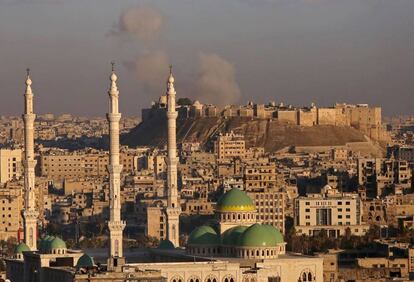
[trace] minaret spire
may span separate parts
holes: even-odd
[[[37,250],[37,226],[38,212],[36,208],[35,181],[35,170],[36,162],[34,154],[34,123],[36,115],[33,112],[33,94],[31,86],[32,85],[32,81],[30,77],[30,69],[27,69],[25,100],[25,110],[22,117],[24,122],[24,132],[25,140],[24,147],[25,151],[24,166],[24,182],[25,204],[23,213],[24,225],[24,240],[27,246],[33,251]]]
[[[119,95],[117,84],[117,76],[115,73],[115,65],[112,61],[112,72],[110,78],[111,84],[108,92],[110,100],[110,111],[107,115],[107,119],[109,123],[110,147],[110,160],[108,167],[110,187],[110,218],[108,224],[110,234],[108,267],[113,269],[122,265],[125,260],[123,257],[123,230],[125,227],[125,222],[121,220],[121,206],[120,183],[120,175],[122,170],[122,166],[119,161],[119,122],[121,118],[121,113],[119,113],[118,103]]]
[[[175,246],[179,246],[179,216],[181,212],[181,209],[178,197],[177,180],[177,157],[176,134],[176,121],[177,117],[176,106],[176,92],[174,86],[175,80],[172,71],[172,65],[170,65],[170,72],[167,83],[167,109],[168,131],[168,143],[167,148],[168,152],[167,163],[168,168],[167,175],[167,207],[166,211],[167,215],[167,239],[171,241]]]

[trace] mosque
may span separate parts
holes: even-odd
[[[46,281],[62,282],[77,281],[152,281],[185,282],[294,282],[323,281],[323,258],[288,253],[285,248],[286,244],[280,231],[271,225],[260,224],[256,222],[256,208],[251,198],[241,190],[234,188],[223,195],[216,204],[214,222],[197,228],[190,234],[185,248],[179,246],[179,218],[181,211],[179,204],[177,185],[176,116],[174,79],[171,69],[167,82],[168,153],[167,157],[168,173],[166,187],[167,205],[161,208],[167,217],[167,239],[161,242],[158,248],[124,252],[122,244],[122,232],[126,224],[121,218],[120,193],[120,174],[122,167],[119,163],[119,122],[121,115],[118,110],[119,92],[117,86],[117,76],[112,68],[110,88],[108,92],[110,99],[110,111],[107,115],[110,134],[110,162],[108,166],[110,187],[110,217],[108,222],[109,236],[109,244],[106,264],[102,265],[96,264],[93,258],[79,250],[68,249],[65,242],[58,237],[48,236],[37,238],[37,212],[35,206],[34,188],[35,179],[34,170],[35,164],[33,148],[33,127],[34,123],[32,83],[28,72],[26,83],[24,123],[25,121],[25,205],[23,213],[24,223],[24,241],[16,247],[14,257],[6,260],[8,279],[13,282]]]

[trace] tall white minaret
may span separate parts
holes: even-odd
[[[125,222],[121,220],[121,206],[120,183],[120,174],[122,170],[122,166],[119,161],[119,122],[121,118],[118,108],[119,91],[116,83],[117,77],[114,71],[114,63],[112,63],[112,73],[110,77],[111,85],[108,92],[110,100],[110,111],[107,115],[107,119],[109,123],[110,147],[110,161],[107,167],[109,173],[110,191],[110,218],[108,224],[110,234],[109,243],[109,252],[108,267],[115,267],[120,265],[124,261],[123,256],[123,231],[125,227]]]
[[[34,154],[34,123],[36,115],[33,112],[33,93],[31,88],[32,82],[30,78],[30,72],[27,68],[27,73],[25,99],[25,110],[23,115],[25,140],[24,176],[25,205],[23,213],[24,225],[24,239],[27,246],[33,251],[37,250],[37,222],[39,213],[36,208],[35,181],[35,170],[36,162]]]
[[[179,246],[179,217],[181,212],[181,208],[179,203],[177,185],[177,166],[176,131],[176,121],[177,117],[176,106],[176,92],[174,88],[174,78],[172,72],[172,66],[170,66],[170,73],[167,84],[167,109],[168,131],[168,141],[167,150],[168,148],[167,165],[168,169],[167,174],[167,195],[168,195],[166,212],[167,216],[167,239],[171,241],[176,247]]]

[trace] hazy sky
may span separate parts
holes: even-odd
[[[126,115],[140,115],[140,110],[164,92],[169,62],[174,65],[178,96],[184,96],[212,103],[245,103],[250,100],[262,103],[273,101],[297,105],[308,105],[312,102],[327,106],[335,102],[366,103],[383,106],[384,115],[414,113],[414,0],[176,0],[152,1],[112,0],[0,0],[0,115],[20,115],[23,108],[24,78],[26,66],[31,68],[36,112],[70,113],[82,115],[103,115],[107,113],[110,61],[116,60],[119,79],[121,111]]]

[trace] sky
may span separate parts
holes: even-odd
[[[0,115],[20,115],[23,110],[23,98],[26,67],[31,68],[36,113],[68,113],[85,116],[104,116],[108,109],[108,94],[111,61],[115,61],[120,93],[120,111],[126,116],[140,116],[140,110],[164,93],[169,64],[173,65],[178,97],[189,97],[202,103],[227,104],[244,104],[250,101],[265,103],[272,101],[306,107],[313,102],[321,106],[330,106],[336,102],[363,103],[383,107],[383,115],[414,114],[414,0],[177,0],[0,0]]]

